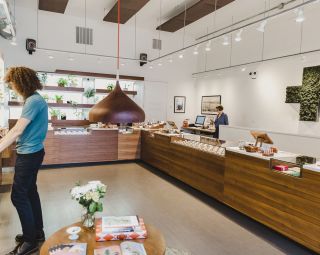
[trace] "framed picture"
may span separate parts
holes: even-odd
[[[221,95],[216,95],[212,96],[202,96],[201,107],[201,114],[205,114],[209,115],[213,114],[217,114],[216,107],[219,105],[221,105]]]
[[[185,113],[186,99],[186,97],[184,96],[175,96],[174,99],[174,113]]]

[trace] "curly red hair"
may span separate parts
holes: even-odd
[[[29,68],[25,67],[10,67],[7,71],[4,80],[11,88],[12,84],[13,84],[16,91],[25,99],[32,95],[38,90],[42,90],[43,87],[35,71]]]

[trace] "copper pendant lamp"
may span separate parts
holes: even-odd
[[[137,122],[143,122],[145,119],[145,114],[143,110],[132,100],[123,92],[120,86],[119,78],[120,60],[120,0],[118,0],[118,42],[117,65],[117,77],[116,86],[114,90],[105,98],[98,103],[90,110],[89,115],[89,122],[99,122],[116,124],[120,123],[121,124]]]

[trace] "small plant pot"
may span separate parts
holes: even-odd
[[[63,84],[58,84],[58,87],[65,87],[65,85]]]
[[[57,121],[58,119],[58,117],[56,116],[51,116],[51,120],[53,121]]]
[[[66,116],[61,116],[61,120],[66,120],[67,119]]]
[[[63,100],[56,100],[56,103],[59,104],[63,104]]]

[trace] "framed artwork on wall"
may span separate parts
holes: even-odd
[[[201,107],[201,114],[206,114],[208,115],[217,114],[216,107],[219,105],[221,105],[221,95],[215,95],[213,96],[202,96]]]
[[[186,97],[184,96],[175,96],[174,99],[174,113],[185,113],[186,101]]]

